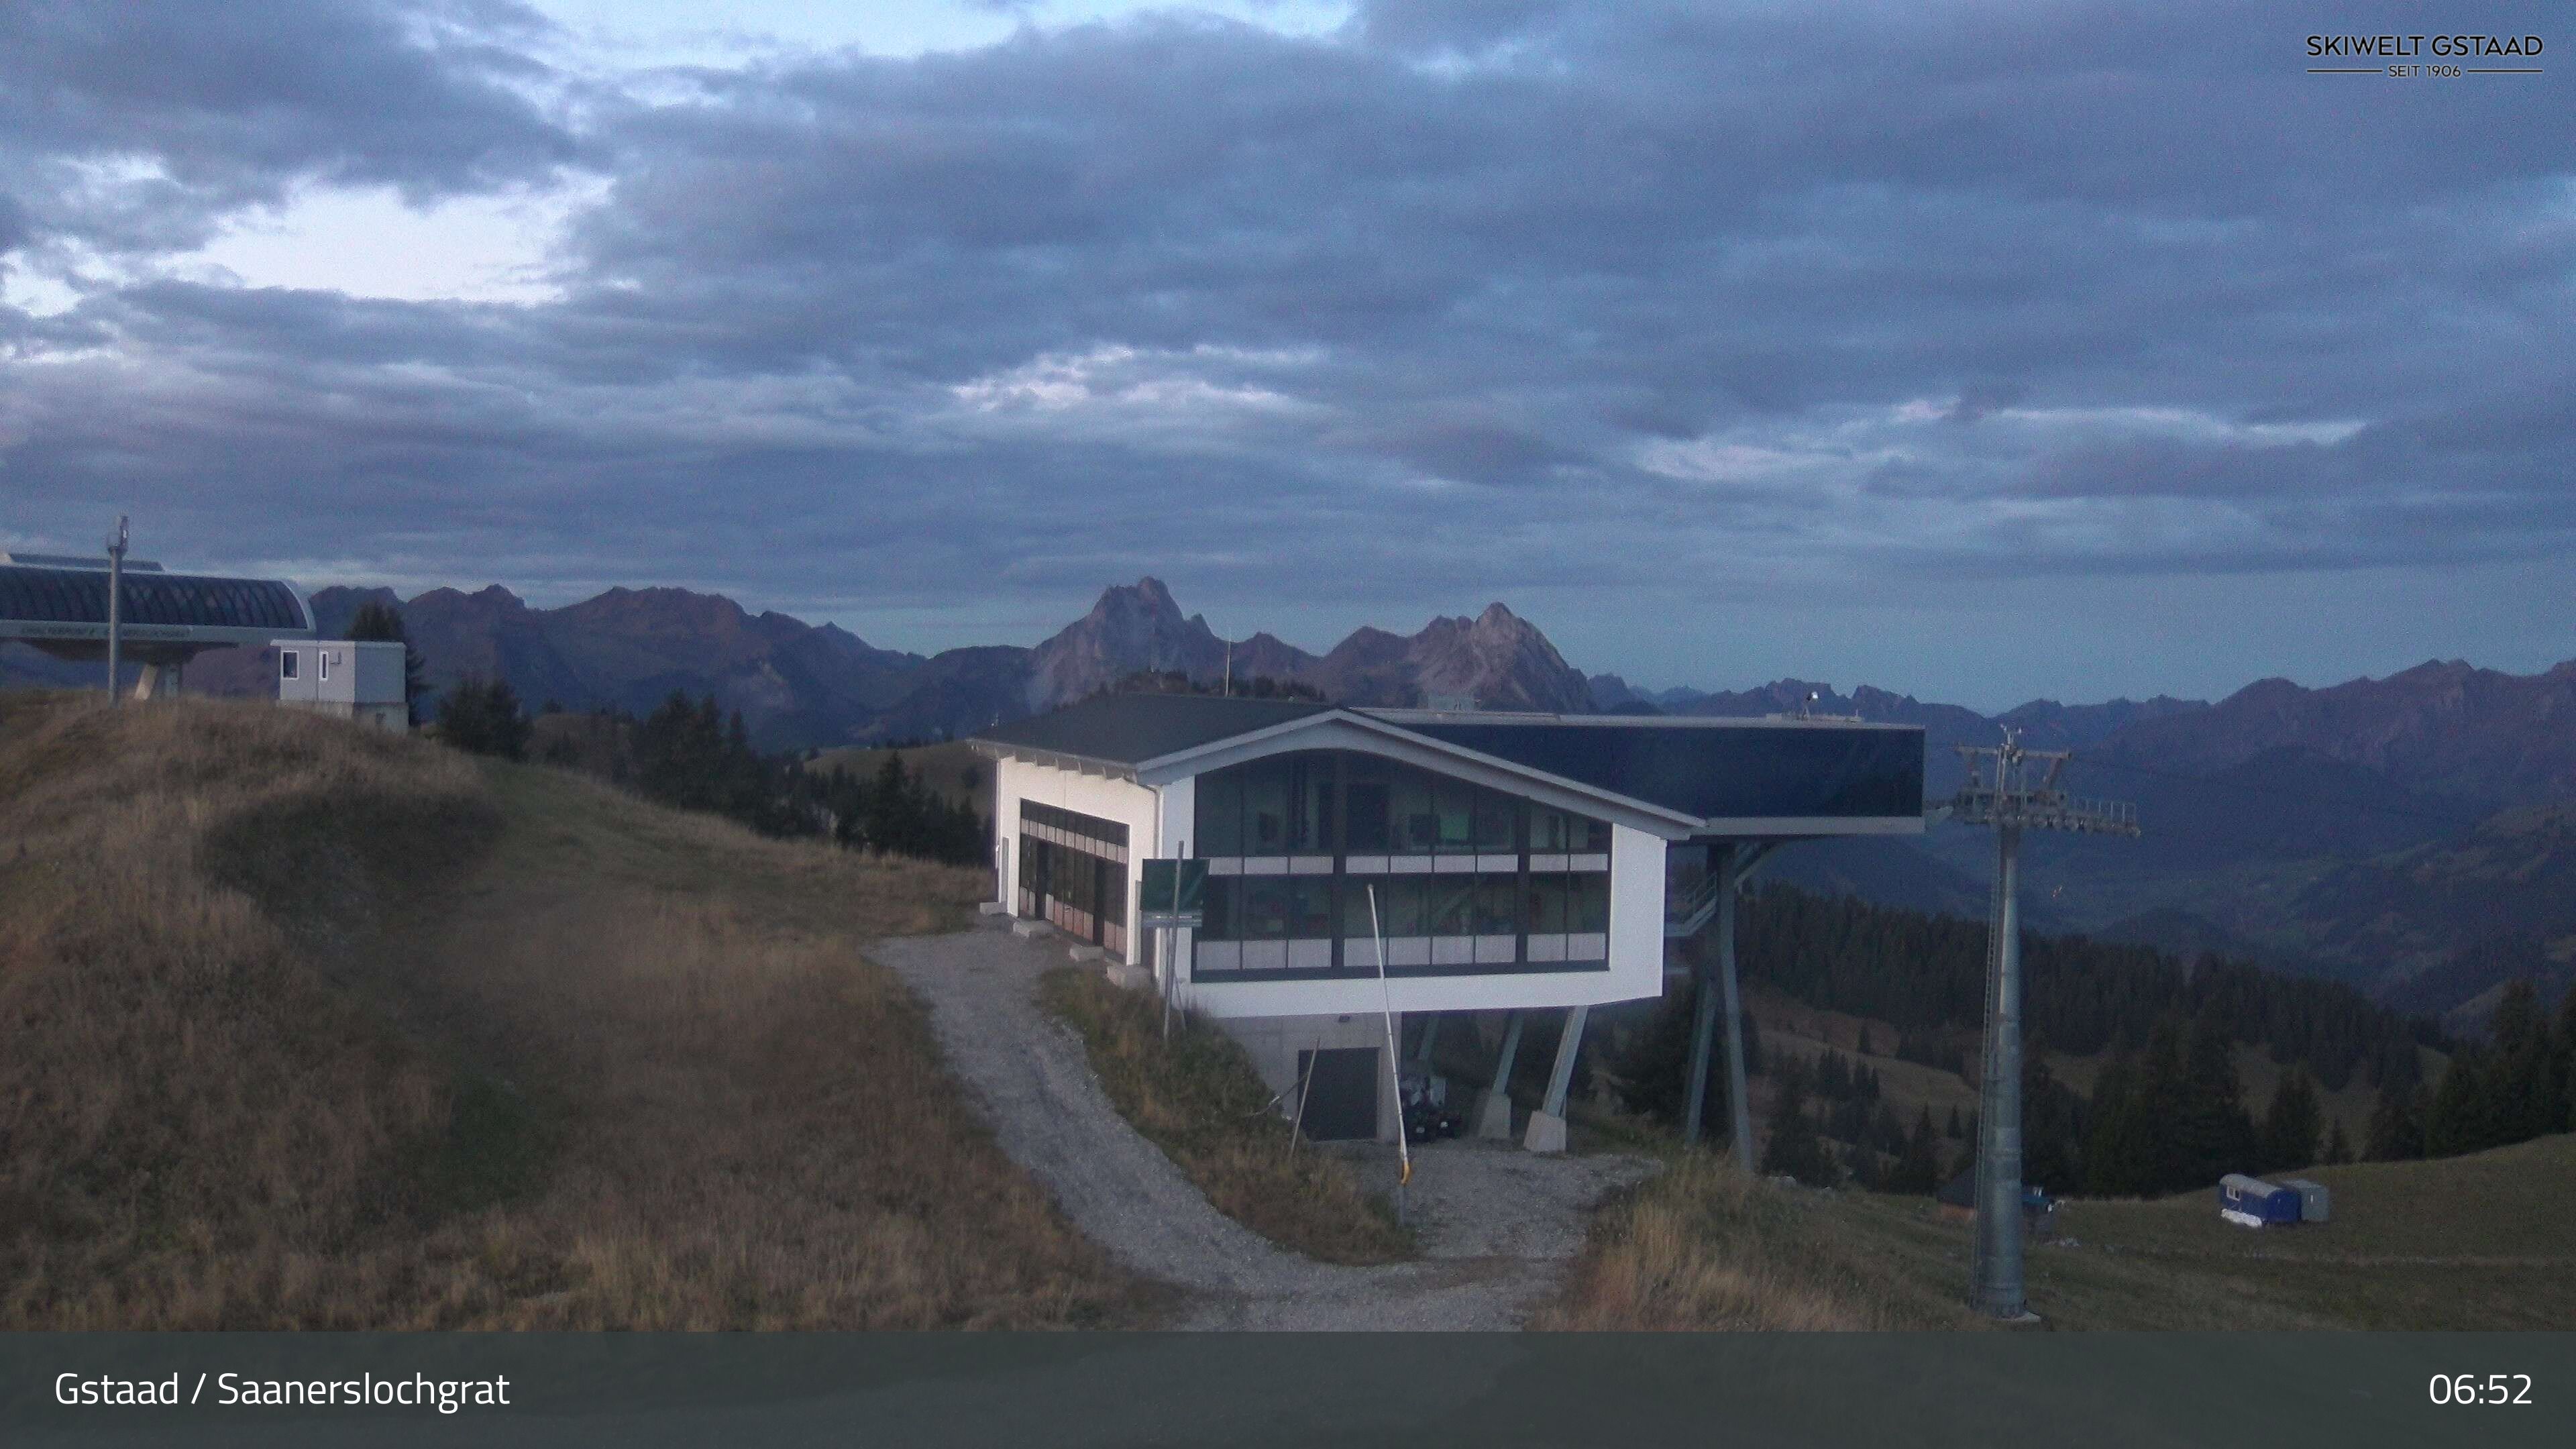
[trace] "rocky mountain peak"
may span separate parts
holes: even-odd
[[[1181,671],[1195,678],[1213,678],[1224,669],[1225,646],[1199,616],[1184,617],[1165,584],[1149,574],[1134,584],[1107,588],[1085,616],[1039,645],[1031,655],[1031,673],[1026,694],[1030,709],[1047,709],[1085,697],[1137,671]]]

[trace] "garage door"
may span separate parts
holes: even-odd
[[[1308,1081],[1302,1120],[1304,1134],[1315,1141],[1375,1138],[1378,1126],[1381,1071],[1376,1047],[1299,1052],[1299,1071]]]

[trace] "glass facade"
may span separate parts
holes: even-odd
[[[1044,919],[1068,933],[1123,955],[1126,949],[1128,829],[1124,824],[1022,799],[1018,839],[1017,912],[1025,918]]]
[[[1195,935],[1196,971],[1204,979],[1268,975],[1375,974],[1381,933],[1391,974],[1606,968],[1611,827],[1605,822],[1378,756],[1342,750],[1281,754],[1197,777],[1194,855],[1210,861],[1205,923]]]

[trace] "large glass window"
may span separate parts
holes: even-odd
[[[1353,853],[1384,853],[1391,850],[1394,836],[1390,826],[1394,802],[1392,783],[1393,766],[1382,758],[1353,753],[1344,757],[1345,789],[1346,849]]]
[[[1210,882],[1203,942],[1341,940],[1333,967],[1360,974],[1376,969],[1371,934],[1381,929],[1392,942],[1390,970],[1531,967],[1599,961],[1607,915],[1607,879],[1586,856],[1607,848],[1607,824],[1410,765],[1358,752],[1308,751],[1275,756],[1198,776],[1195,853],[1227,862]],[[1316,958],[1292,948],[1282,966],[1256,967],[1248,955],[1241,969],[1317,970]],[[1335,856],[1336,873],[1315,873],[1308,857]],[[1461,857],[1475,857],[1473,870],[1457,870]],[[1430,871],[1425,855],[1450,868]]]
[[[1376,900],[1378,924],[1389,937],[1428,935],[1424,922],[1427,879],[1416,875],[1345,879],[1342,891],[1343,936],[1360,940],[1370,936],[1373,928],[1370,905],[1372,891]],[[1374,962],[1350,962],[1354,968],[1370,965]]]
[[[1314,752],[1292,756],[1296,766],[1294,778],[1295,802],[1288,847],[1293,854],[1333,853],[1337,843],[1334,801],[1336,785],[1334,757],[1328,753]]]
[[[1569,931],[1598,933],[1607,931],[1609,908],[1608,877],[1606,873],[1584,873],[1569,877],[1568,925]]]
[[[1322,939],[1334,935],[1333,877],[1311,875],[1290,878],[1287,900],[1287,936],[1303,939]]]
[[[1434,796],[1438,827],[1437,848],[1443,851],[1463,853],[1474,850],[1475,807],[1478,790],[1472,784],[1442,775],[1434,779]]]
[[[1429,877],[1428,934],[1443,936],[1465,936],[1473,933],[1476,878],[1468,873]]]
[[[1531,811],[1530,843],[1528,848],[1535,852],[1597,852],[1609,850],[1610,831],[1608,823],[1545,807],[1533,807]]]
[[[1253,877],[1243,879],[1242,905],[1240,928],[1242,939],[1278,939],[1287,936],[1290,911],[1290,879],[1282,877]]]
[[[1529,933],[1556,934],[1566,931],[1567,893],[1566,876],[1554,873],[1528,875],[1524,891],[1524,917]]]
[[[1433,799],[1433,777],[1426,772],[1398,767],[1394,790],[1394,820],[1398,837],[1396,849],[1405,853],[1428,853],[1436,849],[1438,841],[1438,822]]]
[[[1239,938],[1239,899],[1242,882],[1239,877],[1211,877],[1206,880],[1202,903],[1202,924],[1195,933],[1201,940],[1230,941]]]
[[[1275,757],[1242,765],[1244,802],[1244,853],[1251,855],[1283,855],[1288,849],[1288,819],[1291,795],[1289,760],[1285,757]]]
[[[1197,831],[1194,846],[1201,857],[1230,857],[1244,854],[1242,823],[1243,799],[1243,774],[1231,768],[1197,776],[1195,786]]]

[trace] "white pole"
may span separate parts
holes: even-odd
[[[1405,1125],[1397,1051],[1397,1039],[1393,1021],[1381,921],[1372,883],[1367,887],[1380,982],[1390,1078],[1396,1112],[1400,1167],[1397,1201],[1399,1223],[1407,1220],[1406,1191],[1410,1177],[1409,1143]]]

